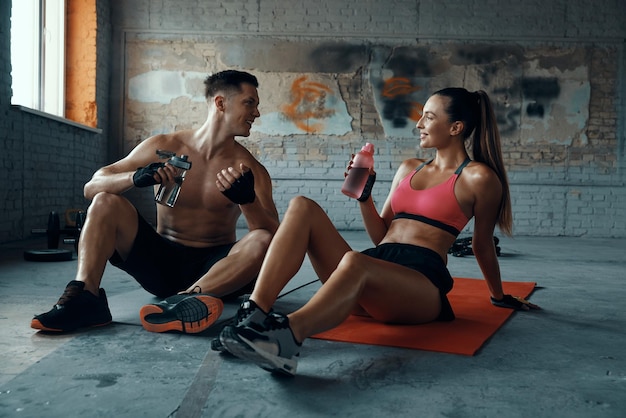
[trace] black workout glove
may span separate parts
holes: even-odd
[[[376,174],[375,172],[369,175],[363,191],[361,195],[357,200],[361,202],[365,202],[370,197],[372,189],[376,179]]]
[[[517,310],[539,309],[538,305],[535,305],[523,298],[506,294],[499,300],[492,297],[490,298],[493,305],[499,307]]]
[[[251,203],[255,200],[254,181],[254,177],[251,170],[246,172],[232,184],[230,188],[221,192],[233,202],[240,205],[244,204]]]
[[[145,167],[137,169],[133,176],[133,182],[136,187],[144,187],[151,186],[160,183],[154,179],[154,174],[156,174],[158,169],[165,166],[165,163],[156,162],[150,164]]]

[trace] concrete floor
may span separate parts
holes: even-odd
[[[138,313],[140,306],[154,300],[125,273],[108,266],[103,283],[108,295],[115,324],[95,330],[67,335],[40,334],[28,326],[33,315],[49,309],[74,274],[77,260],[53,263],[25,262],[21,255],[25,248],[44,248],[44,241],[28,241],[1,246],[0,265],[0,417],[324,417],[329,416],[352,417],[626,417],[626,281],[624,277],[626,239],[605,239],[521,237],[501,240],[502,254],[500,261],[505,281],[536,281],[540,287],[529,299],[543,307],[542,311],[516,313],[474,357],[413,350],[341,343],[310,339],[303,344],[296,378],[277,377],[253,365],[210,351],[210,342],[220,327],[210,329],[201,335],[157,334],[145,331],[139,324]],[[450,258],[449,267],[454,276],[481,277],[474,257]],[[314,283],[280,299],[277,307],[287,310],[303,303],[318,287]],[[356,250],[370,247],[365,233],[347,231],[346,237]],[[292,288],[314,279],[308,260],[293,282]],[[235,313],[236,304],[228,304],[223,319]]]

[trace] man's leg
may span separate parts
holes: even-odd
[[[110,323],[112,319],[104,289],[99,287],[107,261],[116,251],[124,258],[128,255],[137,232],[137,212],[128,200],[117,195],[100,193],[94,199],[88,211],[88,215],[79,240],[78,257],[78,267],[76,278],[67,285],[63,294],[50,311],[36,316],[31,322],[31,328],[45,331],[64,332],[86,327],[101,326]]]
[[[212,326],[219,318],[223,310],[223,303],[220,298],[231,295],[235,295],[252,282],[256,277],[272,235],[266,230],[254,230],[247,234],[230,248],[227,254],[219,255],[220,250],[216,249],[215,257],[223,257],[216,261],[202,277],[180,294],[171,296],[160,302],[143,306],[140,311],[140,318],[145,329],[152,332],[161,332],[176,331],[186,333],[200,333]]]
[[[75,281],[85,282],[85,289],[97,296],[104,271],[108,260],[117,251],[123,260],[128,256],[136,236],[138,227],[138,215],[133,205],[126,199],[117,195],[105,193],[96,195],[88,210],[85,224],[81,232],[78,249],[78,266]]]
[[[220,297],[224,297],[236,292],[250,283],[256,278],[273,235],[265,230],[252,230],[244,236],[232,247],[227,256],[218,261],[197,281],[185,291],[191,293],[200,289],[200,293],[206,293]]]

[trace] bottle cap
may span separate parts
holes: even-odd
[[[185,170],[189,170],[191,167],[191,162],[187,161],[188,157],[187,155],[181,155],[180,157],[176,156],[171,157],[169,161],[168,162],[174,166]]]
[[[373,155],[374,149],[374,145],[368,142],[362,147],[361,151],[366,151],[364,152],[372,153]]]

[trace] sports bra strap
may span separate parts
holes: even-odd
[[[469,158],[467,158],[457,169],[455,172],[455,174],[460,175],[462,171],[472,160]]]
[[[417,172],[423,168],[426,165],[430,164],[434,159],[435,158],[431,158],[431,159],[420,164],[415,170],[415,172]]]
[[[472,160],[468,157],[464,161],[457,169],[454,174],[460,175],[462,171]],[[431,159],[420,164],[415,170],[415,172],[417,172],[421,170],[424,166],[430,164],[434,159],[435,158],[431,158]]]

